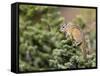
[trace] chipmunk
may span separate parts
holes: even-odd
[[[60,31],[64,33],[65,33],[66,37],[68,37],[69,36],[73,44],[73,45],[78,46],[79,46],[82,52],[83,58],[86,59],[87,59],[86,46],[85,38],[83,33],[81,29],[77,26],[76,26],[72,23],[67,23],[69,24],[64,24],[60,26]]]

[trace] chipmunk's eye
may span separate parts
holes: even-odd
[[[63,25],[62,28],[65,28]]]

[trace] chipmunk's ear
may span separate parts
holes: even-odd
[[[72,26],[74,24],[70,22],[66,25],[68,26]]]

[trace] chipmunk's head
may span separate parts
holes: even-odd
[[[60,30],[61,32],[65,32],[67,28],[67,24],[63,24],[60,26]]]
[[[72,28],[72,23],[65,24],[65,23],[60,26],[60,31],[63,32],[67,32],[67,31],[71,26]]]

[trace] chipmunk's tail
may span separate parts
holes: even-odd
[[[80,45],[81,52],[82,50],[83,59],[86,60],[87,60],[87,51],[85,46],[86,46],[84,42]]]

